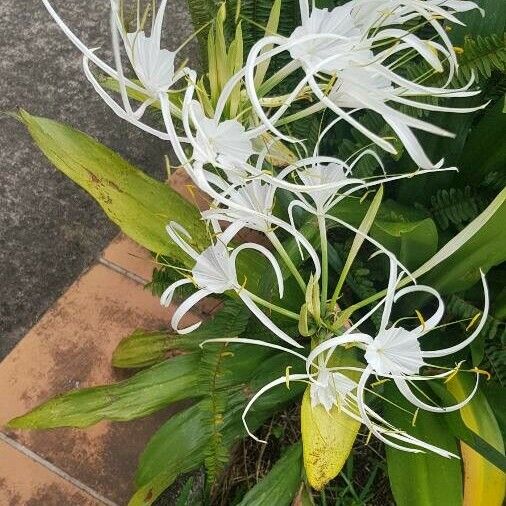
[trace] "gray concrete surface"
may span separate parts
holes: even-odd
[[[88,195],[52,167],[32,143],[24,128],[12,118],[0,117],[0,359],[6,355],[26,332],[85,268],[91,264],[98,254],[117,232]],[[118,119],[96,95],[82,74],[80,54],[59,30],[39,0],[1,0],[0,5],[0,111],[13,111],[21,107],[32,113],[65,122],[92,135],[153,175],[163,178],[163,156],[168,149],[165,144]],[[53,4],[76,33],[91,47],[109,47],[108,0],[75,1],[53,0]],[[184,0],[169,0],[165,28],[173,49],[192,32]]]

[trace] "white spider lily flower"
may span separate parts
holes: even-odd
[[[342,372],[362,372],[362,369],[355,367],[339,367],[329,368],[320,362],[319,366],[315,364],[316,373],[296,374],[286,374],[264,385],[248,402],[242,414],[242,420],[247,434],[257,442],[266,444],[267,442],[258,438],[249,428],[247,421],[247,415],[256,402],[268,391],[280,385],[285,385],[289,388],[290,382],[303,382],[309,384],[310,389],[311,407],[322,405],[328,412],[334,406],[358,422],[374,427],[375,433],[379,434],[380,438],[392,446],[402,450],[414,453],[419,453],[428,450],[447,458],[459,457],[445,450],[418,439],[395,427],[378,415],[367,406],[364,408],[367,416],[364,421],[359,412],[358,405],[359,401],[355,392],[359,385]],[[303,361],[307,361],[309,359],[295,350],[266,341],[244,338],[217,338],[203,341],[200,346],[212,343],[247,344],[265,347],[288,353]],[[396,443],[395,440],[412,445],[408,447]],[[349,343],[350,339],[342,339],[343,344]]]
[[[243,184],[235,185],[223,186],[223,196],[227,198],[227,202],[236,204],[236,207],[220,208],[218,207],[202,213],[205,218],[218,220],[225,218],[232,223],[240,223],[245,227],[267,234],[272,230],[272,226],[274,199],[276,187],[259,179],[251,179]],[[216,182],[216,178],[211,180]]]
[[[190,108],[190,113],[196,132],[196,136],[194,140],[194,159],[203,165],[208,163],[220,167],[232,167],[241,168],[255,152],[251,138],[247,133],[243,125],[236,120],[231,120],[221,121],[215,118],[209,118],[205,115],[201,105],[198,101],[193,101]]]
[[[151,35],[147,36],[139,29],[134,33],[127,34],[122,27],[119,14],[119,6],[116,0],[111,0],[111,31],[115,64],[116,68],[111,67],[96,55],[96,49],[89,48],[77,37],[56,12],[48,0],[42,0],[47,10],[64,33],[83,55],[83,64],[85,75],[101,98],[118,116],[143,130],[164,140],[175,140],[172,135],[144,123],[141,119],[147,107],[159,99],[159,93],[166,93],[170,86],[186,74],[186,70],[174,73],[174,53],[160,48],[161,28],[167,0],[162,0],[153,23]],[[118,82],[122,103],[121,105],[112,98],[92,72],[90,68],[90,61],[106,74]],[[139,80],[139,84],[125,77],[122,69],[118,36],[118,31],[125,43],[126,51]],[[146,100],[134,111],[132,107],[128,95],[128,89],[147,96]]]
[[[459,109],[421,103],[408,97],[429,95],[449,98],[476,95],[479,91],[468,91],[473,79],[461,89],[447,89],[456,71],[457,61],[451,42],[436,17],[454,21],[454,16],[438,5],[445,2],[421,2],[417,0],[375,2],[372,17],[368,13],[368,0],[353,0],[330,11],[314,7],[310,12],[307,0],[301,0],[302,23],[290,37],[268,36],[256,43],[250,52],[245,67],[245,84],[254,110],[262,123],[256,133],[266,128],[287,142],[301,142],[282,133],[275,125],[307,84],[321,103],[307,107],[308,115],[327,107],[383,149],[393,154],[397,153],[394,145],[363,126],[352,114],[358,110],[371,110],[380,114],[396,133],[417,165],[423,169],[434,168],[435,164],[428,159],[411,129],[423,130],[438,135],[453,136],[445,130],[402,113],[385,103],[399,103],[422,109],[457,112],[466,112],[484,107]],[[294,60],[284,68],[284,73],[288,74],[302,67],[306,75],[297,85],[285,103],[269,118],[263,109],[255,90],[254,70],[257,65],[283,51],[289,51]],[[408,80],[397,73],[396,68],[413,58],[412,53],[420,56],[437,72],[444,71],[439,55],[449,62],[447,82],[440,88],[430,87]],[[444,45],[431,40],[423,40],[407,29],[397,27],[393,28],[388,13],[402,12],[404,18],[421,18],[433,26]],[[331,75],[336,79],[329,96],[326,91],[329,82],[319,84],[316,79],[321,73]],[[372,50],[386,45],[386,49],[377,53]],[[264,50],[277,44],[274,49]],[[396,42],[386,44],[390,39]]]
[[[355,343],[365,350],[364,357],[367,363],[361,375],[357,389],[357,405],[361,419],[373,434],[387,444],[410,451],[409,447],[404,447],[390,441],[393,434],[378,427],[372,419],[379,417],[366,404],[364,398],[367,382],[371,375],[381,378],[392,379],[402,395],[417,408],[439,413],[449,412],[458,410],[469,402],[477,391],[479,379],[478,373],[475,386],[466,399],[455,405],[442,407],[422,401],[412,392],[411,387],[415,382],[447,377],[455,373],[453,369],[440,374],[420,375],[420,371],[423,366],[432,365],[425,362],[426,358],[443,357],[457,352],[468,346],[479,334],[485,325],[490,305],[487,285],[485,277],[482,272],[482,281],[484,292],[484,308],[479,323],[471,334],[457,345],[437,350],[422,350],[420,339],[438,326],[444,314],[444,304],[439,294],[433,288],[422,285],[409,286],[396,291],[396,287],[399,281],[395,262],[391,261],[389,284],[385,298],[363,317],[340,336],[328,340],[315,347],[309,355],[306,364],[307,373],[320,361],[320,355],[326,353],[325,363],[327,363],[336,347],[345,344]],[[412,293],[427,293],[435,297],[438,305],[433,315],[416,328],[409,330],[389,324],[392,308],[399,298]],[[384,304],[380,327],[376,337],[353,332],[367,319]]]
[[[444,19],[449,22],[461,25],[465,24],[453,15],[455,14],[477,9],[483,17],[484,11],[474,2],[466,0],[384,0],[380,2],[377,0],[359,0],[354,7],[352,11],[352,15],[356,22],[363,26],[367,26],[372,29],[377,28],[383,25],[400,25],[417,18],[422,17],[430,22],[439,19]]]
[[[202,322],[198,322],[183,329],[179,329],[179,324],[184,315],[196,304],[208,295],[223,293],[230,290],[234,291],[255,316],[270,330],[277,336],[292,346],[301,348],[300,344],[290,337],[269,319],[261,310],[254,301],[260,299],[243,287],[237,278],[236,261],[238,254],[242,251],[248,249],[257,251],[267,259],[274,269],[280,297],[283,297],[283,279],[280,267],[275,258],[269,250],[262,246],[254,243],[245,243],[230,251],[227,246],[231,236],[226,231],[220,236],[220,240],[210,246],[203,253],[199,253],[185,240],[191,236],[182,226],[172,221],[167,227],[167,231],[172,240],[187,254],[195,261],[191,278],[179,280],[169,286],[160,297],[162,305],[167,306],[171,304],[176,289],[185,284],[194,284],[199,290],[185,300],[174,313],[171,320],[171,325],[178,333],[183,334],[191,332],[200,326]]]
[[[345,404],[347,399],[352,391],[356,389],[357,384],[342,373],[337,372],[333,372],[324,367],[320,367],[315,380],[310,385],[310,391],[311,405],[313,408],[319,405],[323,406],[328,413],[333,406],[340,407]]]
[[[331,11],[314,7],[308,16],[302,8],[302,24],[294,30],[288,39],[289,42],[301,40],[301,38],[308,39],[304,44],[294,43],[289,50],[292,59],[303,62],[305,66],[312,68],[319,67],[321,71],[330,74],[348,67],[350,63],[355,64],[370,60],[370,54],[366,49],[365,53],[356,52],[355,50],[363,35],[363,31],[357,26],[352,17],[351,13],[354,3],[350,2],[332,9]],[[330,34],[334,37],[320,38],[320,34]],[[328,60],[329,55],[336,55],[340,54],[338,58]]]

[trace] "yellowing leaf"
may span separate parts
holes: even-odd
[[[132,165],[108,148],[89,136],[66,125],[21,111],[19,117],[40,149],[57,168],[85,190],[97,201],[111,220],[120,227],[125,234],[151,251],[170,256],[177,259],[191,267],[194,262],[168,237],[165,227],[169,221],[176,220],[188,230],[196,247],[202,249],[208,245],[209,239],[206,229],[200,219],[200,214],[194,206],[186,201],[167,185],[155,180]]]
[[[494,506],[500,506],[503,502],[506,490],[506,475],[499,469],[464,443],[461,443],[461,450],[464,467],[464,497],[463,506],[475,506],[479,505]],[[499,425],[483,393],[479,391],[474,398],[460,410],[461,417],[467,427],[471,429],[500,452],[504,452],[504,443]],[[472,379],[457,375],[447,383],[448,389],[458,401],[463,400],[472,388]]]
[[[301,411],[301,424],[303,448],[303,458],[308,482],[315,490],[320,490],[341,471],[350,453],[360,427],[360,423],[354,420],[334,406],[329,413],[320,405],[313,408],[311,404],[309,386],[303,396]]]

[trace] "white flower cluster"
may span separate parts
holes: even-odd
[[[181,329],[180,320],[197,302],[208,295],[234,291],[258,319],[286,344],[243,338],[210,340],[256,344],[282,350],[305,362],[306,373],[284,376],[266,385],[250,401],[243,416],[246,428],[246,414],[257,399],[269,389],[286,381],[308,381],[313,406],[322,405],[327,411],[336,406],[368,427],[372,434],[393,447],[412,452],[430,450],[448,457],[453,455],[397,429],[366,405],[365,394],[370,376],[393,380],[404,397],[418,408],[431,411],[457,410],[472,397],[478,385],[463,402],[447,408],[425,403],[411,390],[417,381],[451,377],[455,369],[436,374],[420,373],[423,367],[437,368],[426,359],[450,355],[464,348],[478,335],[486,321],[489,304],[487,287],[484,277],[485,308],[473,333],[458,345],[436,351],[422,351],[421,338],[439,325],[445,311],[440,295],[430,287],[415,284],[399,289],[399,282],[410,274],[394,255],[356,228],[329,214],[346,196],[396,179],[444,170],[444,160],[430,161],[413,130],[451,137],[448,131],[401,111],[399,105],[427,111],[464,112],[475,110],[439,105],[442,99],[473,96],[472,79],[462,88],[450,88],[459,65],[443,23],[461,24],[455,14],[477,8],[474,2],[462,0],[353,0],[330,11],[300,0],[301,23],[288,37],[270,33],[256,42],[245,57],[235,48],[241,64],[224,80],[217,70],[229,63],[217,61],[207,77],[217,95],[210,100],[196,71],[188,67],[176,68],[177,53],[161,47],[162,25],[167,0],[161,0],[148,36],[139,13],[135,31],[126,30],[119,0],[111,0],[111,22],[114,66],[107,64],[68,28],[47,0],[42,0],[56,22],[82,53],[85,74],[98,93],[118,116],[171,144],[174,153],[196,186],[213,201],[202,217],[213,231],[213,243],[204,251],[195,251],[187,231],[174,221],[167,226],[169,237],[195,262],[191,274],[167,287],[161,303],[169,305],[178,286],[193,284],[198,290],[181,304],[172,316],[172,328],[181,333],[193,331],[200,323]],[[325,311],[334,311],[328,303],[328,257],[326,232],[329,219],[361,236],[390,260],[390,274],[385,296],[363,317],[338,333],[325,323]],[[299,322],[299,314],[270,302],[251,292],[246,279],[240,279],[236,267],[237,256],[244,250],[253,250],[265,257],[274,270],[279,300],[283,301],[286,273],[292,274],[306,299],[316,285],[321,296],[320,340],[307,357],[295,349],[304,348],[295,336],[289,336],[264,312],[265,308]],[[359,113],[366,110],[376,112],[393,131],[418,169],[413,173],[388,176],[374,147],[396,154],[394,143],[361,124]],[[436,312],[412,331],[389,321],[394,303],[408,293],[426,293],[436,298]],[[342,120],[369,139],[371,145],[347,160],[319,154],[321,141]],[[326,110],[332,119],[321,133],[311,154],[303,140],[292,137],[285,125]],[[295,226],[294,212],[297,207],[315,216],[320,230],[320,246],[317,250]],[[425,78],[410,80],[402,70],[416,59],[422,59],[446,83],[439,87],[424,85]],[[336,348],[352,345],[363,350],[363,367],[329,366]],[[278,238],[279,231],[294,238],[302,256],[310,260],[310,278],[305,278]],[[355,165],[364,157],[374,157],[383,173],[364,180],[353,175]],[[234,244],[234,238],[244,227],[263,233],[273,249],[254,243]],[[89,67],[91,62],[116,83],[119,101],[111,95]],[[375,337],[361,332],[359,328],[382,307],[381,325]],[[149,106],[161,108],[164,128],[148,125],[145,113]],[[273,212],[279,191],[293,195],[283,212]],[[121,53],[125,52],[135,77],[125,76]],[[276,70],[267,71],[281,54]],[[437,103],[423,97],[438,97]],[[283,94],[274,94],[282,86]]]

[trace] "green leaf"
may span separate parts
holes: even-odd
[[[440,505],[457,506],[462,504],[462,479],[460,462],[456,459],[447,459],[433,453],[416,454],[404,452],[386,445],[386,452],[389,478],[392,490],[397,506],[429,506]],[[444,416],[426,411],[419,411],[414,428],[412,424],[412,416],[395,406],[385,403],[385,418],[395,426],[422,440],[452,452],[458,455],[458,444],[454,436],[449,432]],[[388,388],[388,398],[402,408],[411,410],[412,406],[393,388]]]
[[[142,489],[162,473],[176,477],[177,475],[191,470],[199,465],[203,460],[203,451],[207,438],[204,428],[203,422],[201,402],[174,415],[158,429],[149,441],[140,457],[138,469],[135,478],[136,485]]]
[[[215,427],[209,427],[209,399],[203,399],[196,405],[183,412],[176,414],[160,428],[147,445],[141,457],[135,483],[140,487],[131,500],[130,506],[149,505],[172,483],[179,474],[195,469],[204,463],[214,445]],[[220,387],[228,391],[226,409],[217,415],[220,423],[219,434],[224,447],[229,451],[233,444],[246,435],[244,427],[240,416],[252,391],[257,390],[273,379],[283,374],[291,358],[285,354],[276,354],[265,360],[264,349],[258,350],[263,363],[251,373],[250,365],[256,361],[256,349],[242,345],[227,347],[226,359],[229,363],[226,371],[220,371],[221,375],[219,379]],[[266,393],[248,416],[248,423],[251,430],[257,429],[267,418],[283,408],[302,394],[303,384],[293,384],[290,389],[280,387]],[[245,381],[245,377],[253,377],[250,381]]]
[[[483,181],[487,174],[493,171],[503,172],[506,161],[506,144],[504,141],[504,133],[506,130],[506,115],[502,111],[502,102],[500,99],[492,108],[488,109],[482,118],[472,130],[466,143],[459,162],[460,176],[467,182],[472,185],[476,185]]]
[[[48,119],[33,116],[22,110],[19,117],[27,128],[36,144],[55,166],[94,197],[111,220],[120,227],[123,232],[141,245],[154,252],[171,256],[186,264],[194,265],[170,239],[164,229],[170,220],[176,220],[189,231],[196,246],[202,249],[209,244],[209,238],[196,208],[181,197],[167,185],[153,179],[89,136],[70,127]]]
[[[102,420],[127,421],[146,416],[174,402],[199,395],[197,384],[198,355],[189,354],[170,359],[147,370],[138,373],[128,379],[116,384],[76,390],[53,398],[20,417],[15,418],[8,423],[9,428],[42,429],[58,427],[87,427]]]
[[[480,278],[480,269],[486,273],[490,268],[501,263],[506,260],[506,234],[504,234],[504,225],[506,221],[506,190],[505,188],[483,212],[456,236],[452,239],[431,259],[413,273],[416,278],[422,277],[423,283],[432,286],[442,293],[447,294],[463,291],[476,283]]]
[[[381,186],[378,191],[377,191],[358,228],[361,234],[356,234],[346,260],[341,272],[338,282],[336,286],[332,300],[331,306],[332,308],[339,297],[346,278],[353,263],[362,245],[374,222],[383,198],[383,186]]]
[[[409,268],[417,268],[437,251],[438,235],[436,225],[432,219],[424,212],[411,207],[403,206],[391,200],[387,200],[382,203],[370,230],[371,237],[379,241],[383,246],[399,256],[400,260]],[[357,199],[350,198],[343,201],[331,211],[331,214],[355,226],[359,226],[368,209],[367,201],[361,202]]]
[[[506,473],[506,456],[472,430],[466,426],[461,417],[460,413],[455,411],[444,414],[448,426],[453,434],[465,444],[474,450],[499,469]],[[451,405],[455,403],[456,399],[450,394],[446,388],[436,382],[432,381],[429,384],[431,388],[442,400],[447,405]]]
[[[283,456],[278,461],[267,475],[248,492],[240,503],[240,506],[286,506],[290,505],[300,486],[301,480],[302,467],[301,463],[302,450],[300,442],[289,448]]]
[[[501,504],[504,499],[506,488],[506,475],[464,443],[461,448],[464,466],[465,480],[464,494],[465,504]],[[504,453],[504,444],[499,425],[483,392],[478,390],[472,399],[459,411],[465,425],[478,434],[500,452]],[[445,384],[451,393],[460,403],[465,399],[474,386],[474,378],[464,374],[458,374]]]
[[[170,486],[180,474],[197,468],[203,460],[203,449],[207,438],[205,434],[199,403],[171,417],[155,434],[149,441],[140,458],[139,467],[135,479],[138,489],[129,502],[129,506],[146,506],[152,504],[160,494]]]
[[[224,305],[211,319],[204,321],[200,327],[191,333],[182,336],[167,330],[153,332],[137,330],[131,335],[123,339],[113,353],[112,363],[115,367],[124,368],[130,368],[145,367],[161,361],[165,359],[169,351],[177,349],[188,351],[198,350],[200,343],[205,340],[216,337],[225,338],[230,338],[238,336],[245,330],[250,317],[250,313],[241,302],[234,300],[227,300]]]

